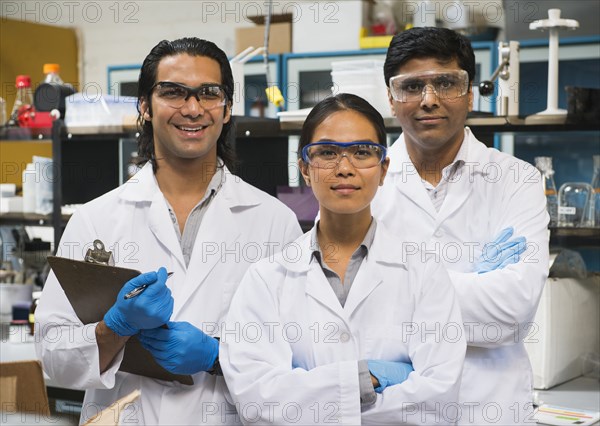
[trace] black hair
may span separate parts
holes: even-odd
[[[400,32],[393,37],[388,49],[384,67],[384,74],[385,82],[388,87],[390,78],[398,74],[400,68],[407,62],[412,59],[434,58],[443,62],[456,60],[460,68],[468,72],[469,83],[473,82],[476,72],[474,51],[468,38],[450,29],[433,27],[419,27]]]
[[[228,113],[226,107],[231,107],[233,99],[234,83],[232,71],[226,54],[213,42],[193,37],[188,37],[172,41],[164,40],[158,43],[145,58],[140,73],[138,83],[138,128],[139,132],[138,143],[138,152],[141,162],[151,161],[155,172],[158,166],[155,160],[155,153],[152,122],[144,120],[141,110],[141,102],[146,99],[148,106],[148,113],[152,116],[151,89],[156,82],[158,65],[163,58],[180,54],[187,54],[191,56],[199,56],[211,58],[219,63],[222,82],[225,92],[227,103],[224,114]],[[229,169],[235,169],[236,157],[229,139],[233,125],[233,116],[228,123],[224,123],[222,131],[217,141],[217,154]]]
[[[351,94],[345,93],[341,93],[334,96],[328,97],[318,103],[314,106],[304,122],[299,139],[298,158],[301,158],[302,149],[311,142],[317,127],[328,117],[336,112],[349,110],[359,113],[367,119],[373,126],[377,134],[379,144],[386,146],[387,141],[385,124],[382,116],[371,104],[361,97]]]

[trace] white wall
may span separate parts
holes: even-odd
[[[154,0],[122,1],[51,1],[29,0],[16,1],[0,0],[0,16],[12,19],[29,21],[41,24],[71,27],[78,29],[80,44],[80,81],[84,84],[93,83],[106,92],[108,66],[140,64],[153,46],[162,39],[173,39],[186,36],[195,36],[212,40],[230,55],[235,55],[235,27],[254,25],[247,17],[266,13],[266,0],[224,1],[195,1],[191,0],[161,1]],[[357,7],[348,8],[348,4],[353,3],[355,7],[358,1],[341,2],[307,0],[295,1],[274,1],[274,13],[288,12],[294,14],[294,29],[301,29],[306,21],[309,33],[316,34],[315,26],[327,17],[335,19],[327,24],[327,34],[338,34],[334,44],[323,43],[322,37],[314,40],[304,47],[305,51],[326,47],[328,51],[337,43],[343,50],[358,48],[358,44],[343,35],[349,33],[358,34],[357,18],[352,17]],[[327,4],[337,4],[334,9]],[[343,45],[346,40],[352,44]]]
[[[108,0],[84,1],[62,0],[58,1],[24,0],[18,1],[0,0],[0,15],[11,19],[31,21],[41,24],[75,27],[80,35],[80,83],[98,87],[106,93],[108,66],[139,64],[154,45],[162,39],[173,39],[186,36],[195,36],[211,40],[224,49],[227,54],[233,56],[235,47],[235,27],[255,25],[247,17],[266,14],[266,0],[234,0],[208,1],[180,0],[168,1],[152,0],[122,1]],[[361,0],[274,0],[274,13],[290,13],[294,14],[293,33],[293,52],[310,52],[358,49],[358,33],[362,18]],[[468,2],[471,7],[491,11],[497,8],[484,9],[487,4],[501,5],[501,0],[479,0]],[[418,3],[417,0],[391,0],[397,3]],[[456,9],[441,7],[436,8],[441,11]],[[438,0],[433,3],[446,3],[450,0]]]

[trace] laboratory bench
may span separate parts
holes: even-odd
[[[600,412],[600,379],[596,377],[581,376],[556,386],[548,390],[537,390],[534,394],[536,403],[541,404],[546,404],[573,410],[583,410],[595,412]],[[600,421],[593,423],[594,426],[600,425]],[[566,424],[578,424],[576,423],[563,423]]]
[[[582,410],[596,411],[600,412],[600,379],[596,377],[581,376],[553,387],[547,390],[536,390],[537,403],[542,403],[574,408]]]
[[[581,376],[547,390],[538,390],[534,391],[535,402],[539,404],[549,404],[577,410],[600,411],[600,382],[598,378]],[[17,361],[37,359],[33,341],[20,342],[10,341],[4,338],[0,342],[0,362]],[[57,386],[46,376],[45,378],[49,397],[52,407],[52,402],[59,401],[63,408],[70,406],[75,407],[83,401],[84,391],[67,389]],[[55,421],[53,412],[52,424],[78,424],[70,423],[76,416],[72,414],[58,413]],[[13,424],[26,424],[16,421],[21,418],[21,413],[10,416],[9,421],[16,422]],[[2,419],[1,425],[14,423],[6,423]],[[0,412],[0,416],[6,415]],[[34,417],[26,417],[29,419]]]

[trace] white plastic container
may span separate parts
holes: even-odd
[[[23,203],[23,212],[28,213],[35,213],[36,209],[36,202],[37,180],[38,178],[35,165],[34,163],[28,163],[23,173],[22,181]]]
[[[109,97],[97,96],[93,97],[80,93],[76,93],[67,97],[65,101],[66,108],[65,117],[65,124],[70,131],[75,131],[79,133],[92,133],[97,132],[99,128],[104,128],[104,130],[121,131],[123,122],[129,121],[131,116],[137,116],[137,98],[133,97]]]
[[[50,214],[53,209],[53,162],[51,158],[49,158],[38,156],[33,156],[33,161],[36,168],[37,176],[35,197],[36,195],[35,212],[39,214]]]
[[[335,95],[341,93],[350,93],[362,97],[377,109],[383,117],[393,117],[387,95],[387,87],[384,80],[383,68],[384,60],[369,60],[341,61],[332,62],[332,70],[331,74],[333,83],[332,92]]]

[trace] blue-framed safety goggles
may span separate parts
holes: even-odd
[[[302,158],[305,163],[316,168],[324,168],[328,169],[337,167],[343,157],[347,157],[351,164],[355,167],[361,169],[374,167],[380,164],[385,160],[387,150],[383,145],[367,141],[340,142],[330,141],[320,141],[306,145],[302,150]]]

